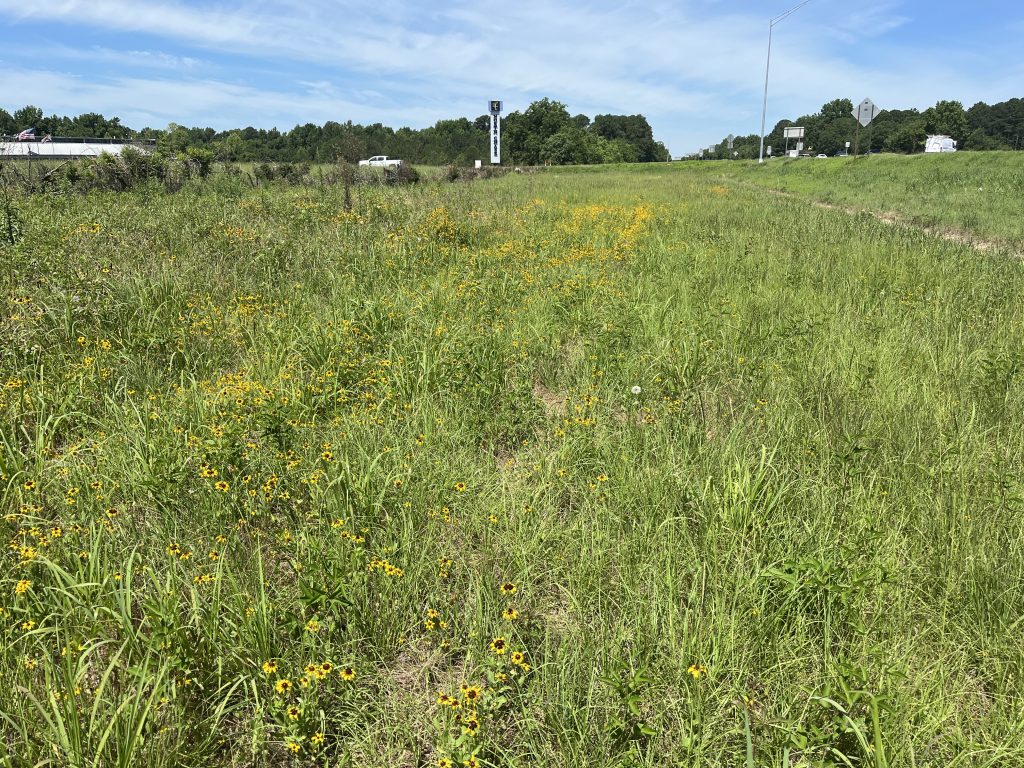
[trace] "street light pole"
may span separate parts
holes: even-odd
[[[775,25],[783,20],[796,11],[808,4],[811,0],[804,0],[801,3],[780,15],[769,20],[769,30],[768,47],[763,102],[759,157],[759,163],[764,163],[764,148],[767,99],[769,76],[770,60],[772,37],[772,32]]]

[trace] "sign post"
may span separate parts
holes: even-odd
[[[489,103],[490,121],[490,131],[491,163],[496,165],[501,163],[501,148],[500,144],[501,134],[501,120],[502,102],[499,100],[491,100]]]
[[[862,126],[866,128],[880,111],[878,107],[867,97],[860,104],[856,106],[852,112],[857,121],[857,127],[855,132],[854,155],[856,158],[859,148],[859,131]]]
[[[801,139],[805,137],[805,127],[797,126],[791,126],[783,128],[784,137],[786,141],[784,150],[784,154],[788,156],[788,142],[790,138]],[[802,147],[798,145],[798,152]]]

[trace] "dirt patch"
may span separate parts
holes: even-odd
[[[541,405],[547,417],[564,417],[566,408],[566,400],[565,396],[550,389],[540,382],[535,380],[533,386],[533,396]]]

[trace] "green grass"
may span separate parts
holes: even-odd
[[[557,766],[1008,766],[1023,762],[1024,568],[1022,262],[728,182],[706,169],[667,167],[512,176],[484,183],[359,189],[346,213],[341,190],[244,189],[223,178],[170,196],[155,192],[21,200],[22,239],[3,250],[0,454],[6,548],[0,585],[0,765],[114,766],[429,765]]]
[[[1024,250],[1024,219],[1020,214],[1020,204],[1024,196],[1024,152],[964,152],[955,154],[879,155],[855,158],[774,159],[761,166],[751,162],[713,162],[688,164],[703,174],[755,184],[840,206],[879,213],[896,213],[909,224],[941,230],[953,230],[1009,247],[1019,253]]]

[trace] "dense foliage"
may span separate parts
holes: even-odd
[[[836,99],[823,105],[818,112],[791,120],[780,120],[765,138],[765,146],[771,146],[776,154],[781,154],[786,144],[782,129],[793,125],[806,127],[805,151],[832,155],[845,149],[845,142],[851,141],[850,152],[858,143],[860,152],[876,151],[910,153],[922,151],[927,136],[940,134],[949,136],[957,141],[960,150],[1024,150],[1024,99],[1015,98],[991,106],[980,101],[966,111],[960,102],[951,100],[940,101],[922,112],[916,109],[894,109],[882,111],[866,129],[861,129],[858,136],[856,119],[852,116],[853,104],[850,99]],[[758,157],[760,138],[758,134],[751,134],[734,139],[734,149],[740,159]],[[727,141],[723,140],[713,148],[712,157],[722,159],[729,156]]]
[[[38,135],[157,139],[162,149],[176,153],[188,147],[210,149],[219,159],[231,161],[311,162],[357,161],[378,153],[401,158],[409,162],[432,165],[455,164],[467,165],[478,159],[488,160],[489,118],[486,114],[472,121],[466,118],[442,120],[427,129],[393,128],[377,123],[368,126],[330,121],[321,126],[309,122],[287,131],[249,127],[219,132],[211,128],[188,128],[173,123],[163,130],[148,128],[136,131],[121,124],[119,119],[91,113],[73,117],[44,116],[41,108],[27,105],[11,114],[0,108],[0,135],[12,135],[32,126]],[[665,145],[655,141],[648,120],[642,115],[597,115],[593,121],[585,115],[570,116],[564,104],[545,98],[535,102],[522,112],[512,112],[503,121],[503,158],[514,164],[551,164],[661,161],[670,159]]]

